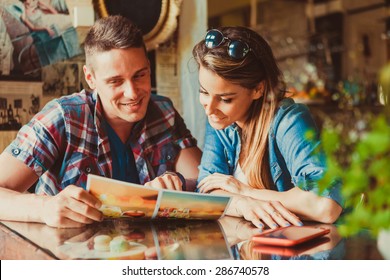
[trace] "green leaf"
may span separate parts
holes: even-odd
[[[328,131],[324,131],[322,137],[322,143],[324,150],[326,154],[331,154],[336,151],[337,151],[338,147],[339,147],[340,139],[339,135],[333,130],[326,130]]]

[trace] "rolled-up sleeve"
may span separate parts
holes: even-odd
[[[284,159],[289,172],[290,172],[292,184],[304,190],[314,192],[321,196],[331,198],[339,204],[343,206],[343,200],[341,194],[341,183],[335,178],[333,183],[328,186],[321,192],[319,187],[318,182],[324,175],[326,171],[326,159],[322,149],[318,130],[314,121],[307,107],[301,104],[295,104],[286,109],[285,114],[275,130],[275,135],[277,144]]]

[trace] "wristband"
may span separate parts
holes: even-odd
[[[182,190],[185,191],[186,191],[186,181],[184,177],[181,173],[177,172],[175,172],[177,176],[178,176],[182,183]]]
[[[168,174],[175,175],[178,177],[179,177],[179,178],[182,183],[182,190],[185,191],[186,191],[186,181],[184,177],[181,173],[172,171],[165,171],[162,175]]]

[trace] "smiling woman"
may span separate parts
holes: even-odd
[[[93,0],[94,7],[100,17],[105,17],[109,15],[122,15],[132,20],[143,31],[145,44],[148,50],[151,50],[157,48],[159,44],[163,43],[170,37],[177,27],[177,17],[179,13],[182,0],[150,0],[146,1],[142,0],[134,0],[130,1],[124,0],[111,1],[105,0]]]

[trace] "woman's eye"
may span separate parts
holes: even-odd
[[[231,103],[232,99],[222,99],[221,98],[222,102],[227,103]]]
[[[200,94],[204,95],[208,95],[208,93],[203,91],[199,91]]]

